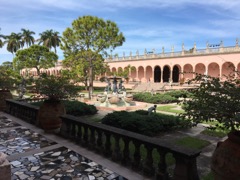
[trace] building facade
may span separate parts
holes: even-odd
[[[182,51],[178,52],[174,52],[174,47],[171,52],[164,52],[164,48],[162,48],[162,52],[157,54],[154,50],[148,53],[145,51],[144,55],[139,55],[137,51],[135,56],[131,52],[129,56],[116,57],[105,59],[105,61],[109,66],[109,71],[112,74],[116,74],[119,72],[124,70],[125,68],[132,67],[129,73],[129,80],[134,81],[149,82],[147,81],[156,82],[178,82],[182,79],[183,80],[187,80],[191,79],[195,77],[195,73],[203,74],[221,78],[223,80],[231,73],[235,73],[235,77],[239,76],[236,71],[240,71],[240,48],[238,44],[238,40],[237,38],[235,46],[224,47],[222,42],[216,47],[211,47],[207,44],[205,49],[197,49],[195,44],[191,50],[187,51],[184,49],[184,45],[182,45]],[[62,68],[61,61],[59,61],[54,68],[42,69],[41,72],[45,72],[48,74],[56,75],[59,74]],[[27,73],[27,72],[33,75],[36,75],[36,70],[33,69],[29,70],[24,69],[21,73],[23,75]],[[107,76],[111,74],[109,73],[104,75]]]

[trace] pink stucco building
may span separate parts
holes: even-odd
[[[135,67],[134,70],[130,71],[129,76],[130,81],[153,82],[179,82],[181,78],[185,80],[195,78],[193,72],[209,75],[215,77],[220,77],[223,81],[226,75],[235,71],[240,71],[240,48],[238,44],[238,39],[235,45],[236,46],[224,47],[222,42],[216,47],[211,47],[207,44],[206,49],[197,49],[195,44],[191,51],[186,51],[183,44],[182,47],[182,51],[175,52],[173,47],[171,52],[164,52],[164,47],[161,53],[155,53],[154,49],[150,54],[145,51],[144,55],[139,55],[138,52],[134,55],[130,54],[129,56],[117,57],[105,59],[105,62],[108,63],[110,72],[114,74],[126,68],[130,65],[131,67]],[[59,61],[55,67],[47,69],[42,69],[41,72],[46,72],[46,73],[55,75],[59,74],[62,68],[61,61]],[[29,70],[29,74],[36,75],[36,71],[33,69]],[[26,69],[21,72],[24,76],[27,70]]]

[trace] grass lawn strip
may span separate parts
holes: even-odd
[[[181,146],[188,147],[186,148],[196,149],[200,150],[210,144],[210,142],[205,140],[199,139],[194,137],[186,136],[188,137],[184,137],[176,140],[175,143]]]
[[[178,109],[177,110],[178,106],[176,105],[166,105],[164,106],[159,106],[158,105],[157,110],[162,111],[174,113],[180,114],[178,113],[184,113],[184,110]]]

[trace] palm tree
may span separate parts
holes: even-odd
[[[22,32],[22,39],[23,43],[27,45],[27,47],[32,45],[33,43],[34,45],[34,41],[35,41],[33,36],[31,36],[35,34],[35,32],[25,29],[22,28],[21,30]]]
[[[60,39],[61,38],[58,34],[60,33],[56,31],[55,32],[51,29],[52,30],[47,30],[39,34],[40,35],[40,39],[38,39],[40,45],[41,44],[42,44],[50,49],[53,47],[55,50],[55,54],[56,52],[56,47],[59,46],[60,42],[61,42]]]
[[[0,47],[1,49],[4,45],[4,42],[1,38],[5,39],[5,36],[1,34],[0,35]],[[1,31],[1,27],[0,29]]]
[[[19,49],[23,47],[24,45],[23,41],[22,40],[22,34],[20,33],[11,33],[11,35],[7,36],[5,36],[5,40],[6,39],[4,43],[8,44],[7,45],[7,50],[13,54]]]
[[[2,48],[4,44],[4,40],[3,42],[2,39],[0,39],[0,48]],[[0,35],[0,38],[4,38],[3,37],[3,35]]]
[[[54,35],[53,40],[53,46],[55,50],[55,54],[57,52],[56,49],[57,46],[58,48],[61,42],[61,36],[59,36],[59,32],[56,31],[52,34]]]

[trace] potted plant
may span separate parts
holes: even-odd
[[[59,76],[48,75],[44,73],[40,75],[40,76],[36,81],[36,88],[38,93],[42,96],[46,98],[46,99],[40,107],[38,114],[38,125],[43,128],[46,132],[58,132],[61,126],[61,120],[59,116],[64,115],[66,112],[65,108],[62,102],[61,103],[61,99],[65,99],[76,95],[77,94],[77,90],[74,85],[69,78],[69,77],[63,75]]]
[[[14,71],[12,67],[5,65],[1,65],[0,68],[0,111],[5,111],[6,109],[6,99],[12,99],[13,97],[10,91],[12,88],[13,90],[15,83],[16,85],[17,79],[17,75]]]
[[[219,142],[213,154],[211,164],[211,168],[214,175],[215,179],[222,180],[234,180],[239,179],[240,175],[239,166],[240,168],[240,133],[239,129],[240,121],[240,80],[235,76],[229,75],[225,81],[221,82],[219,78],[212,77],[204,75],[196,75],[196,78],[192,80],[200,82],[200,86],[192,91],[193,96],[191,100],[184,102],[184,108],[185,112],[182,116],[189,118],[196,122],[200,122],[204,120],[209,121],[217,121],[222,124],[224,128],[229,129],[228,139],[223,142]]]

